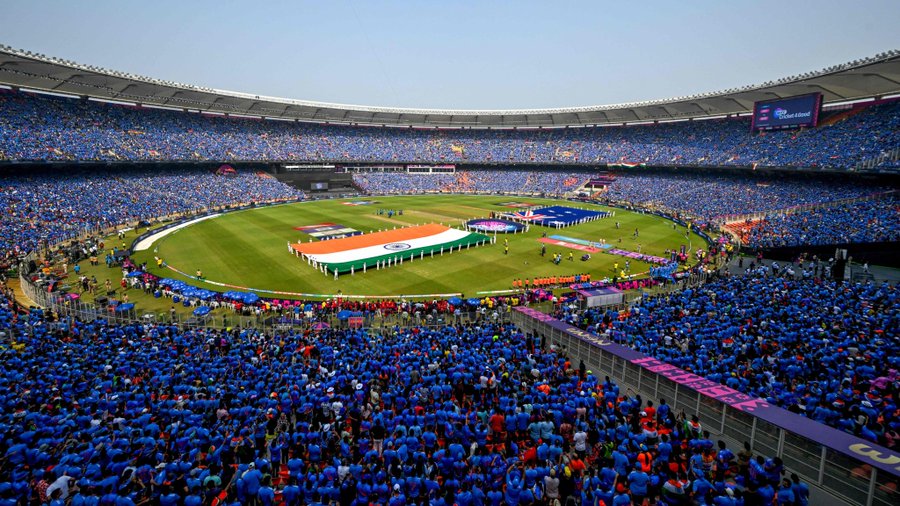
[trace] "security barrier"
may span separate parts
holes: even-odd
[[[548,315],[527,307],[517,307],[512,310],[512,322],[524,331],[540,336],[561,347],[573,361],[581,360],[598,376],[610,376],[626,389],[630,389],[644,398],[654,400],[665,399],[675,412],[684,411],[687,415],[698,414],[706,430],[734,447],[740,447],[744,441],[749,442],[754,451],[769,456],[780,456],[787,467],[810,484],[813,494],[811,504],[838,504],[876,506],[892,506],[900,503],[897,487],[900,483],[900,455],[896,452],[772,405],[705,378],[680,369],[557,320]]]

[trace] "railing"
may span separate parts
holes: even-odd
[[[900,494],[896,492],[900,474],[900,454],[825,425],[768,404],[765,400],[751,397],[718,383],[687,372],[554,319],[530,308],[514,308],[511,322],[526,332],[534,333],[561,347],[572,360],[582,360],[596,376],[610,375],[625,388],[641,394],[644,399],[665,399],[673,410],[698,415],[707,431],[734,447],[740,447],[746,440],[756,452],[769,456],[780,456],[791,471],[795,472],[811,485],[813,494],[810,504],[884,506],[900,505]]]
[[[854,166],[855,171],[875,169],[885,162],[892,162],[900,160],[900,146],[886,151],[881,152],[880,154],[874,157],[866,159]]]
[[[891,191],[883,192],[860,197],[837,200],[823,203],[798,205],[793,207],[775,210],[750,213],[729,215],[716,217],[716,220],[725,226],[730,223],[761,220],[771,216],[779,216],[788,215],[810,210],[825,209],[842,205],[853,204],[866,201],[877,200],[890,197],[897,194],[896,189]]]

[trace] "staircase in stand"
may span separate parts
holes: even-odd
[[[900,161],[900,146],[887,151],[884,151],[878,155],[867,159],[857,164],[854,168],[854,170],[863,170],[874,169],[887,162],[896,162]]]

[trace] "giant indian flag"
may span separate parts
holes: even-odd
[[[358,271],[387,263],[391,265],[413,258],[417,259],[444,251],[458,250],[491,242],[488,236],[435,224],[430,224],[361,235],[338,239],[306,243],[292,244],[292,248],[304,259],[319,266],[324,266],[331,272],[345,273],[354,270]]]

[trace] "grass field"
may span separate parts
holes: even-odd
[[[316,201],[234,212],[186,227],[159,240],[148,250],[134,254],[135,263],[147,262],[149,271],[159,276],[180,279],[200,287],[222,291],[231,290],[189,278],[199,269],[208,280],[249,288],[324,295],[341,293],[388,297],[402,295],[461,293],[468,297],[492,291],[509,289],[514,279],[538,276],[569,275],[590,272],[594,280],[613,276],[613,265],[625,266],[623,257],[597,253],[587,262],[579,261],[582,252],[548,244],[546,257],[541,257],[539,239],[543,232],[596,241],[601,238],[621,249],[636,251],[640,244],[644,253],[663,256],[664,250],[687,244],[686,229],[661,218],[615,209],[616,216],[558,230],[532,225],[529,232],[517,234],[499,234],[497,244],[415,261],[391,268],[341,276],[336,280],[319,272],[288,252],[287,242],[309,241],[310,237],[294,227],[332,222],[364,232],[434,222],[457,227],[469,219],[489,216],[490,211],[514,211],[497,204],[512,201],[550,205],[555,204],[613,210],[599,206],[530,198],[441,195],[426,196],[378,197],[375,205],[345,206],[346,200]],[[132,291],[132,301],[138,302],[140,309],[163,310],[169,301],[144,300]],[[88,275],[95,274],[101,283],[111,272],[104,267],[83,267]],[[156,267],[155,255],[188,276]],[[390,218],[375,213],[379,209],[403,209],[403,215]],[[632,260],[631,273],[647,272],[650,265]],[[704,244],[699,236],[691,233],[689,241],[694,248]],[[551,263],[554,253],[562,253],[564,258],[560,266]],[[503,239],[509,239],[509,255],[504,254]],[[640,233],[636,240],[632,236],[636,227]],[[567,260],[570,250],[574,255],[575,261]]]

